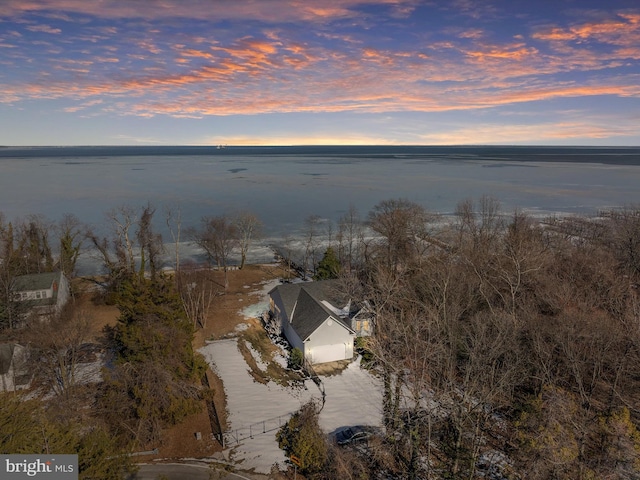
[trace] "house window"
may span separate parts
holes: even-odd
[[[363,321],[363,329],[365,330],[369,330],[369,321],[365,320],[367,321]]]
[[[43,299],[48,298],[47,292],[46,290],[41,292],[42,293],[42,297]]]
[[[360,331],[362,326],[362,322],[359,320],[357,320],[356,323],[356,331]]]
[[[41,297],[41,293],[42,293],[41,291],[37,291],[36,294],[36,299],[40,299]]]

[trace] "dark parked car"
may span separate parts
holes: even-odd
[[[338,445],[343,445],[354,444],[358,443],[367,442],[371,436],[375,433],[373,428],[365,426],[351,426],[337,432],[335,437]]]

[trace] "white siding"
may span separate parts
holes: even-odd
[[[353,357],[353,350],[354,334],[351,333],[338,321],[330,317],[315,331],[311,334],[307,342],[305,342],[305,356],[313,364],[322,363],[339,360],[350,359]]]
[[[349,344],[341,343],[340,344],[324,345],[319,345],[309,349],[308,356],[312,364],[317,364],[341,360],[350,358],[354,355],[348,355],[349,350],[348,345]]]

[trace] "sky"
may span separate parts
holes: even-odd
[[[501,144],[526,145],[640,145],[640,3],[636,0],[446,0],[0,0],[0,145],[286,145],[339,144],[420,145]]]

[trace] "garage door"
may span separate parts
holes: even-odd
[[[311,360],[313,364],[322,363],[345,359],[345,346],[343,342],[339,344],[325,345],[313,347],[311,354]]]

